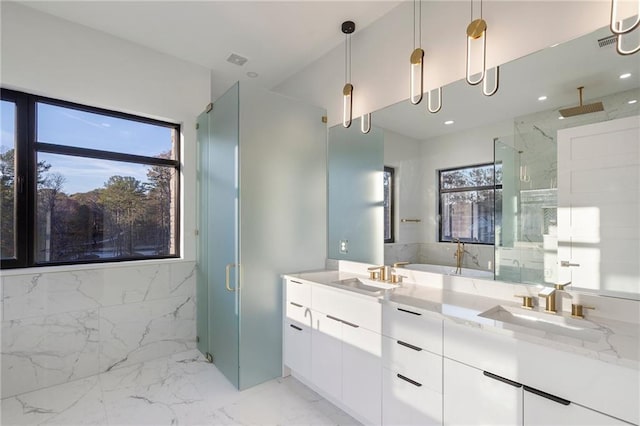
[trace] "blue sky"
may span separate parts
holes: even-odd
[[[56,144],[141,155],[154,156],[171,149],[172,145],[171,135],[172,129],[91,113],[45,104],[38,104],[38,121],[37,136],[39,142]],[[68,194],[86,192],[103,187],[105,182],[113,175],[132,176],[143,182],[147,182],[146,171],[150,167],[134,164],[40,153],[37,160],[44,160],[52,166],[49,172],[62,174],[66,179],[62,191]],[[12,104],[3,101],[0,108],[0,122],[2,126],[0,142],[2,152],[12,148],[14,141],[14,110]]]

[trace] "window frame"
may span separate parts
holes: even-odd
[[[15,197],[16,209],[15,233],[18,237],[16,241],[15,258],[0,259],[0,269],[7,269],[69,265],[95,264],[158,259],[179,258],[181,254],[181,237],[180,233],[181,213],[181,167],[180,150],[181,142],[181,124],[174,123],[42,96],[4,88],[0,88],[0,98],[5,101],[15,102],[16,106],[15,177],[18,186]],[[175,229],[173,235],[175,242],[175,253],[170,255],[146,256],[136,256],[65,261],[36,262],[35,250],[37,246],[36,237],[37,185],[37,156],[38,152],[85,158],[132,163],[153,166],[171,167],[175,169],[175,186],[174,207]],[[39,142],[37,138],[37,106],[40,103],[147,124],[171,128],[176,132],[174,151],[175,159],[169,159],[110,151]]]
[[[438,242],[445,243],[450,243],[454,241],[443,239],[443,226],[444,228],[442,197],[443,194],[451,193],[477,191],[493,191],[493,211],[492,218],[494,230],[496,226],[496,207],[495,202],[496,198],[495,194],[497,190],[502,190],[502,182],[496,185],[496,163],[491,162],[441,169],[437,170],[437,185],[438,189],[437,193],[438,201]],[[491,166],[493,170],[493,185],[484,185],[464,187],[450,189],[442,188],[442,173],[475,168],[487,167]],[[495,246],[495,232],[493,243],[479,241],[467,238],[459,238],[460,242],[489,246]]]
[[[389,196],[389,207],[390,213],[389,217],[390,229],[390,239],[384,238],[384,243],[395,243],[395,217],[394,213],[395,207],[395,168],[388,166],[384,166],[383,173],[387,173],[390,175]],[[383,202],[383,210],[384,208],[384,200]],[[383,238],[384,236],[384,228],[383,231]]]

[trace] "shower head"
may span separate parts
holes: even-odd
[[[583,105],[583,91],[584,87],[578,87],[579,95],[579,106],[572,107],[558,110],[564,118],[596,112],[604,111],[604,108],[602,102],[597,102],[585,105]]]

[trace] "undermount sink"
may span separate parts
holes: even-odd
[[[376,281],[364,278],[352,277],[354,278],[350,278],[337,281],[334,281],[334,283],[346,287],[350,289],[358,290],[369,294],[376,295],[381,294],[385,290],[391,289],[397,287],[397,285],[380,281]]]
[[[498,305],[477,315],[505,324],[533,329],[548,333],[564,336],[596,343],[604,336],[596,324],[582,319],[576,319],[559,315],[547,313],[510,306]]]

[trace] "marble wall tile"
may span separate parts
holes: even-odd
[[[418,263],[420,244],[416,243],[410,243],[404,244],[402,243],[384,244],[384,262],[387,266],[397,262],[406,261],[412,263]]]
[[[196,281],[195,262],[166,262],[116,268],[103,268],[4,276],[0,278],[2,299],[2,328],[1,351],[3,398],[12,395],[88,376],[107,369],[164,356],[195,347],[195,293]]]
[[[103,277],[99,270],[81,270],[79,271],[31,274],[3,277],[3,291],[2,295],[3,315],[3,320],[10,320],[49,315],[66,312],[93,309],[101,305],[103,282]]]
[[[169,287],[170,275],[170,266],[167,264],[153,264],[136,267],[116,268],[105,270],[105,283],[103,295],[101,302],[101,306],[109,306],[126,304],[167,297],[167,292],[165,290]]]
[[[195,322],[195,298],[191,295],[123,305],[100,308],[100,371],[106,371],[147,360],[194,348],[196,331]]]
[[[56,384],[63,383],[96,374],[99,370],[98,344],[99,332],[98,310],[88,310],[47,316],[6,321],[2,322],[2,398]]]

